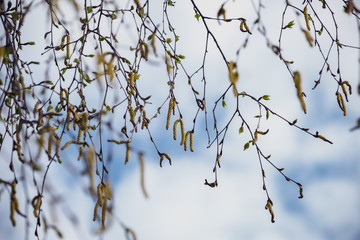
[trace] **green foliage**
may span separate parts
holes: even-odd
[[[291,21],[286,25],[282,28],[284,29],[289,28],[292,28],[295,24],[293,19],[292,21]]]

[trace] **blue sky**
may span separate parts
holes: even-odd
[[[317,52],[309,48],[304,38],[297,29],[299,25],[305,26],[301,18],[296,18],[293,35],[286,33],[288,44],[283,45],[295,62],[294,70],[302,71],[303,88],[307,95],[308,112],[305,116],[301,110],[291,77],[277,57],[265,46],[265,42],[258,32],[254,30],[248,46],[240,55],[239,64],[240,77],[238,88],[255,96],[270,95],[272,99],[266,103],[275,111],[290,120],[298,119],[299,125],[321,133],[334,142],[333,146],[310,136],[272,116],[263,125],[271,131],[258,141],[264,151],[272,155],[271,159],[277,166],[285,168],[284,173],[304,185],[304,199],[298,199],[298,187],[288,182],[269,165],[265,163],[267,187],[274,203],[275,223],[270,223],[270,213],[264,209],[267,199],[262,187],[261,172],[255,150],[251,147],[243,152],[243,146],[248,139],[245,134],[238,136],[239,122],[233,124],[233,131],[229,131],[225,145],[222,166],[219,170],[219,187],[211,189],[203,184],[205,178],[213,179],[212,171],[217,149],[207,149],[207,138],[204,131],[203,118],[199,120],[194,137],[196,142],[194,153],[185,152],[172,139],[172,132],[164,130],[165,113],[151,127],[158,145],[172,155],[173,165],[164,164],[163,168],[159,167],[158,158],[145,133],[140,133],[134,140],[145,152],[145,183],[149,198],[145,200],[141,191],[137,157],[133,155],[129,165],[123,166],[123,149],[114,148],[114,164],[110,171],[110,177],[113,181],[115,216],[136,232],[138,239],[178,240],[183,239],[255,239],[278,240],[285,239],[338,240],[354,240],[360,238],[360,192],[358,187],[360,180],[359,147],[360,131],[348,132],[359,116],[359,96],[353,93],[347,106],[349,115],[345,118],[335,102],[336,83],[326,74],[318,88],[312,92],[313,80],[317,79],[319,67]],[[101,237],[93,234],[96,225],[92,224],[93,200],[82,192],[87,183],[86,177],[75,177],[60,165],[53,165],[49,181],[67,196],[61,208],[57,209],[54,219],[58,221],[65,239],[125,239],[123,231],[114,219],[111,228]],[[178,45],[180,53],[186,56],[184,65],[194,70],[200,66],[205,39],[203,26],[194,19],[194,13],[188,1],[178,1],[174,10],[173,24],[181,38]],[[216,99],[228,85],[227,69],[216,49],[212,45],[207,63],[208,95],[210,99]],[[158,91],[152,98],[155,103],[163,101],[168,89],[160,89],[157,84],[167,85],[166,69],[152,65],[143,65],[142,82],[144,91]],[[215,21],[213,28],[230,60],[235,58],[234,51],[241,43],[240,33],[233,30],[234,24],[222,24],[221,29]],[[345,49],[342,53],[343,76],[356,88],[358,81],[358,51]],[[281,17],[281,4],[273,4],[262,10],[273,42],[277,41]],[[178,80],[176,93],[184,99],[180,104],[183,112],[189,114],[185,122],[187,128],[191,128],[193,109],[186,107],[191,105],[193,100],[187,87],[187,80]],[[229,3],[228,17],[239,13],[251,19],[252,10],[250,3]],[[347,27],[343,30],[344,42],[354,42],[355,22],[339,14],[339,22]],[[0,233],[9,235],[9,239],[23,238],[22,226],[13,230],[8,220],[0,225]],[[214,1],[211,5],[206,1],[196,1],[206,14],[215,15],[223,1]],[[233,111],[234,101],[229,94],[224,115],[220,118],[223,125]],[[79,216],[79,225],[74,228],[64,217],[69,210]],[[241,110],[252,115],[256,106],[249,101],[241,100]],[[0,214],[8,215],[8,199],[1,199]],[[63,162],[72,166],[82,166],[72,162],[71,155]],[[7,166],[5,156],[2,161],[0,170]],[[51,233],[47,239],[56,239]],[[50,207],[49,203],[43,207]]]

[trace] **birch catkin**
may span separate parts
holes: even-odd
[[[11,195],[10,212],[10,219],[12,223],[13,226],[16,226],[15,213],[15,211],[18,211],[18,200],[16,196],[16,187],[17,183],[16,180],[13,180],[11,184]]]
[[[180,119],[178,119],[174,122],[173,127],[173,139],[176,140],[177,138],[177,124],[179,123]]]
[[[305,113],[306,113],[306,106],[305,101],[303,95],[301,83],[301,77],[300,72],[296,71],[295,70],[293,78],[296,90],[297,90],[297,95],[300,102],[302,108]]]
[[[19,162],[20,160],[23,164],[24,162],[21,149],[21,140],[20,135],[21,127],[18,125],[16,125],[16,148],[19,160]]]
[[[70,128],[70,114],[71,112],[68,107],[66,118],[66,128],[69,132]]]
[[[180,145],[184,144],[185,138],[185,131],[184,124],[182,119],[180,119],[180,123],[181,133],[181,141]]]
[[[339,92],[336,93],[337,97],[337,101],[340,108],[343,112],[343,113],[345,117],[347,113],[346,108],[345,102],[343,98],[341,93]]]
[[[130,146],[129,142],[126,142],[126,149],[125,164],[127,164],[129,162],[131,149]]]
[[[68,35],[70,34],[66,35],[66,39],[67,43],[66,48],[66,58],[69,59],[70,57],[70,35]]]
[[[304,11],[304,16],[306,24],[307,30],[310,31],[311,30],[309,20],[310,18],[307,11],[307,6],[305,6]]]
[[[49,135],[48,144],[48,153],[50,159],[52,154],[53,136],[54,134],[52,130],[51,130]]]
[[[269,210],[269,212],[271,216],[271,222],[274,223],[275,221],[275,216],[272,208],[273,204],[271,200],[267,200],[267,203],[265,207],[266,210]]]
[[[190,132],[190,151],[193,152],[194,152],[193,143],[193,132]]]
[[[34,209],[33,211],[35,218],[38,218],[39,217],[40,209],[42,202],[42,195],[40,195],[36,196],[32,201],[32,204]]]
[[[174,99],[172,98],[170,98],[169,102],[169,106],[167,114],[166,130],[168,130],[170,125],[170,120],[171,116],[174,106]]]
[[[57,137],[56,139],[55,148],[55,152],[56,150],[55,154],[59,162],[60,160],[61,162],[60,158],[60,145],[61,141],[60,137]]]
[[[80,161],[83,155],[83,153],[85,146],[83,145],[81,146],[80,146],[79,150],[78,161]]]
[[[184,150],[187,151],[187,139],[190,134],[191,136],[191,131],[187,131],[189,132],[186,132],[184,139],[184,143],[183,141],[184,146]]]
[[[141,152],[139,155],[140,174],[140,176],[141,188],[145,198],[149,197],[148,196],[147,192],[145,188],[145,184],[144,169],[144,162],[143,155]]]

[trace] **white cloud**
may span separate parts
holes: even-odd
[[[120,183],[117,189],[117,212],[137,233],[139,238],[164,239],[232,239],[242,236],[253,239],[327,239],[325,230],[332,230],[334,234],[339,235],[344,234],[342,226],[349,225],[351,232],[346,239],[351,239],[356,229],[357,214],[353,211],[357,201],[357,186],[349,180],[322,180],[307,186],[305,200],[294,200],[293,205],[299,205],[303,207],[304,214],[287,209],[282,203],[284,196],[277,189],[281,188],[288,183],[284,181],[278,186],[270,177],[267,183],[274,202],[274,208],[276,219],[276,224],[270,224],[270,215],[264,208],[267,199],[261,188],[261,181],[257,163],[253,162],[250,167],[249,162],[240,161],[228,167],[225,161],[219,175],[220,187],[213,189],[203,186],[203,176],[210,176],[203,171],[210,168],[204,158],[199,156],[190,160],[177,159],[171,168],[160,169],[156,164],[148,163],[146,169],[147,180],[146,184],[150,197],[149,199],[143,199],[139,186],[138,172],[131,173]]]

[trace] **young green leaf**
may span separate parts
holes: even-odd
[[[244,146],[244,151],[248,149],[250,145],[250,143],[248,141]]]
[[[239,134],[241,134],[244,130],[244,129],[242,125],[239,129]]]
[[[196,21],[199,21],[200,14],[198,13],[196,13],[194,17],[198,20]]]
[[[268,95],[264,95],[262,98],[265,100],[270,100],[270,96]]]
[[[295,24],[294,25],[294,20],[292,21],[290,21],[287,25],[283,27],[283,29],[290,28],[292,28]]]
[[[222,99],[222,105],[225,109],[226,106],[226,103],[224,99]]]

